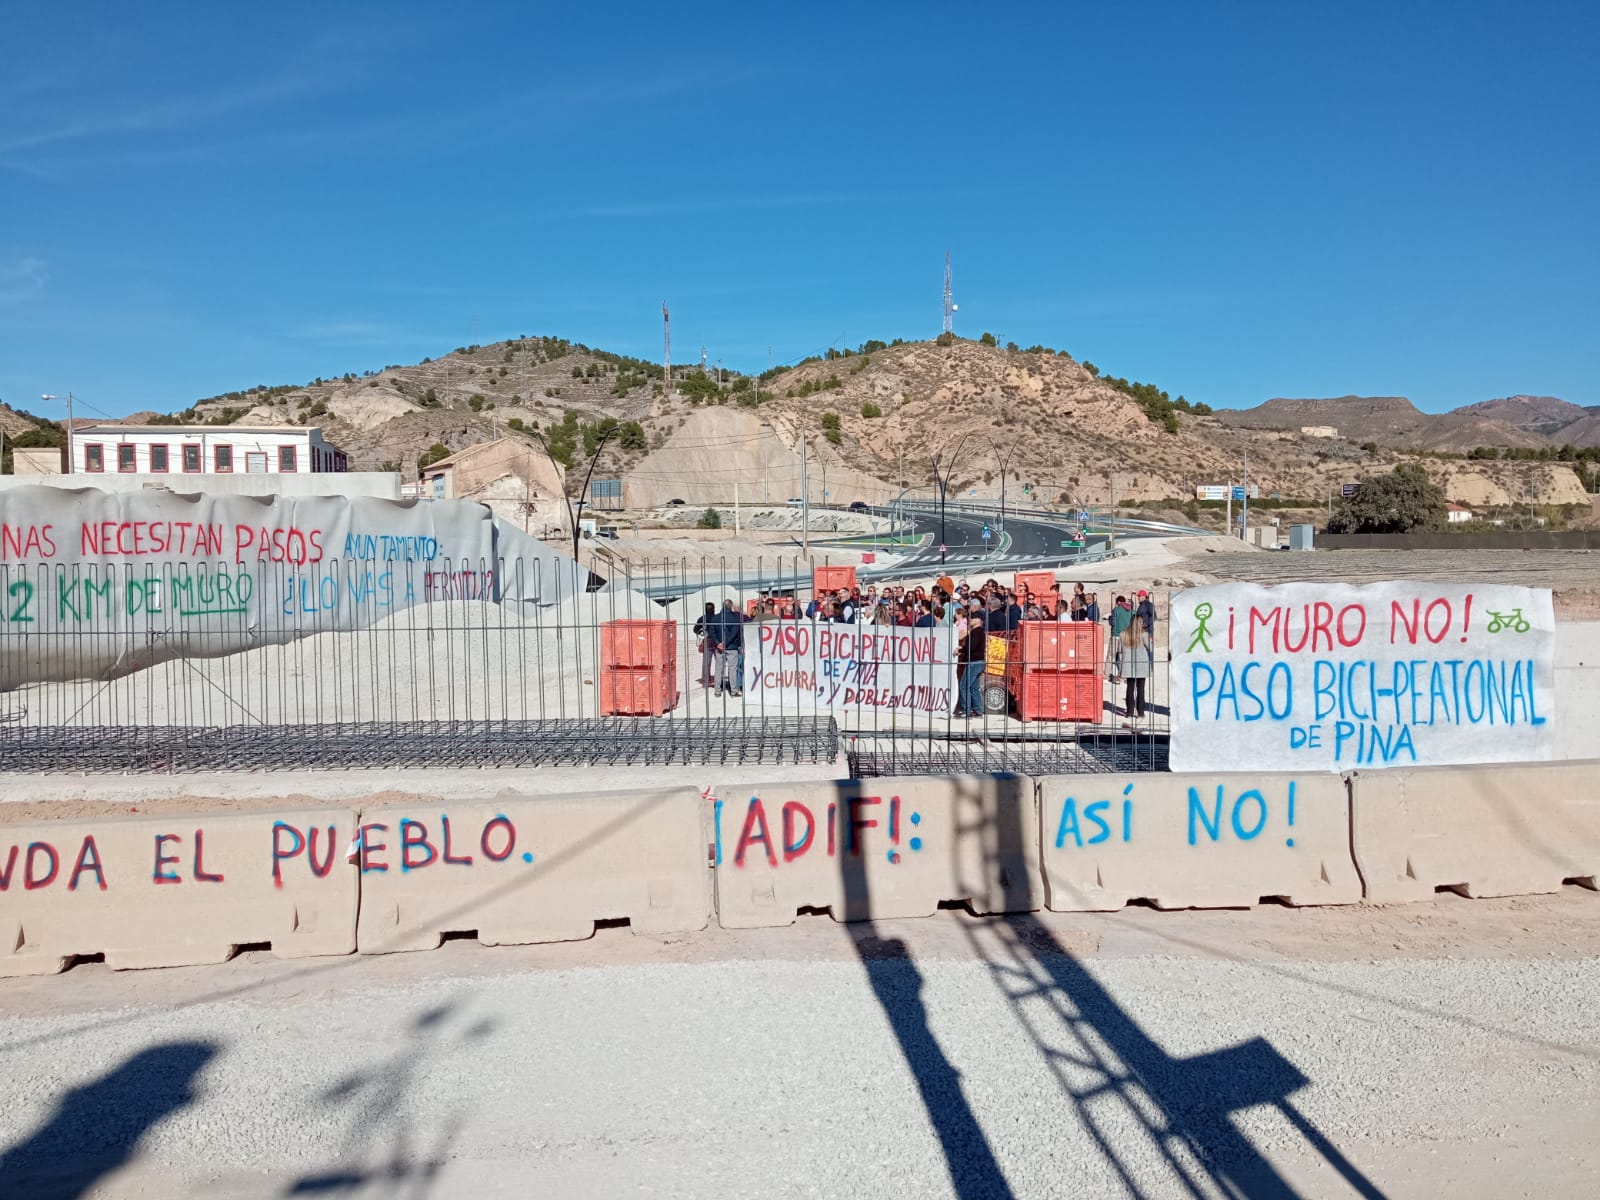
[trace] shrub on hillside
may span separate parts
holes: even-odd
[[[861,416],[868,419],[882,417],[882,412],[880,406],[875,403],[870,401],[865,401],[861,406]]]
[[[698,528],[705,529],[719,529],[723,526],[719,510],[712,508],[707,508],[702,514],[697,523]]]

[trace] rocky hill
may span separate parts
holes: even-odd
[[[1403,397],[1343,397],[1324,399],[1273,399],[1251,409],[1222,411],[1218,415],[1222,422],[1234,428],[1293,431],[1308,427],[1333,427],[1343,439],[1358,443],[1371,442],[1390,448],[1463,453],[1479,447],[1521,448],[1600,447],[1600,408],[1588,409],[1554,397],[1520,395],[1465,405],[1441,414],[1424,414]]]
[[[1463,452],[1479,445],[1538,447],[1548,438],[1529,413],[1547,425],[1561,409],[1502,401],[1436,418],[1399,397],[1271,401],[1253,410],[1213,414],[1170,402],[1154,389],[1107,377],[1062,352],[1005,348],[967,341],[876,343],[773,371],[763,378],[676,368],[669,392],[661,366],[555,338],[526,337],[487,346],[466,346],[434,360],[295,387],[260,387],[203,400],[176,417],[217,423],[318,425],[351,456],[353,469],[397,469],[414,477],[418,457],[437,445],[453,451],[497,435],[572,437],[603,420],[638,424],[629,435],[609,442],[598,475],[622,477],[629,505],[727,503],[737,483],[743,499],[774,502],[800,495],[803,476],[814,501],[884,500],[907,488],[930,489],[936,456],[954,495],[997,496],[1004,458],[1008,497],[1063,504],[1129,499],[1166,500],[1192,497],[1196,486],[1238,480],[1248,453],[1251,480],[1267,494],[1315,498],[1422,450]],[[1459,499],[1472,503],[1585,502],[1578,475],[1565,463],[1426,459]]]

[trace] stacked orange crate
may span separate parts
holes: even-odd
[[[600,715],[661,715],[675,708],[679,699],[677,688],[677,623],[672,620],[639,620],[620,619],[601,623]]]
[[[826,593],[831,594],[843,589],[848,591],[856,586],[856,568],[852,566],[816,566],[813,570],[813,591],[818,594]]]
[[[1051,591],[1057,582],[1054,573],[1049,571],[1040,572],[1019,572],[1014,575],[1014,589],[1020,600],[1025,593],[1030,593],[1034,599],[1049,610],[1050,615],[1054,616],[1059,592]]]
[[[1008,665],[1007,684],[1017,704],[1018,715],[1023,721],[1044,720],[1099,721],[1102,710],[1103,680],[1106,658],[1106,628],[1099,622],[1022,622],[1019,626],[1018,653]]]

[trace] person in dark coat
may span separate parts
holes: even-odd
[[[724,599],[722,610],[716,613],[708,623],[708,639],[716,650],[715,685],[718,691],[737,697],[742,695],[742,679],[739,674],[743,645],[743,616],[736,607],[732,599]]]

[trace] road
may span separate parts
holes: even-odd
[[[1001,527],[995,517],[948,509],[944,519],[946,553],[944,562],[955,573],[982,574],[984,566],[992,564],[997,572],[1009,570],[997,556]],[[1024,517],[1008,514],[1002,529],[1012,538],[1005,555],[1007,559],[1021,559],[1069,553],[1061,544],[1076,533],[1077,525],[1063,517],[1057,522],[1035,516]],[[902,566],[938,565],[940,561],[940,515],[935,508],[916,510],[917,530],[932,533],[932,541],[904,560]],[[1094,539],[1085,551],[1103,548],[1103,539]],[[987,542],[981,535],[985,527],[990,528],[992,536]]]
[[[1029,916],[982,920],[947,911],[931,919],[842,926],[811,916],[788,928],[650,938],[611,928],[582,943],[490,949],[459,941],[427,953],[285,962],[252,952],[222,967],[118,973],[90,964],[58,977],[0,981],[0,1197],[174,1198],[648,1196],[677,1197],[1301,1197],[1576,1196],[1600,1194],[1600,1024],[1600,898],[1571,887],[1555,897],[1470,901],[1449,894],[1414,906]]]

